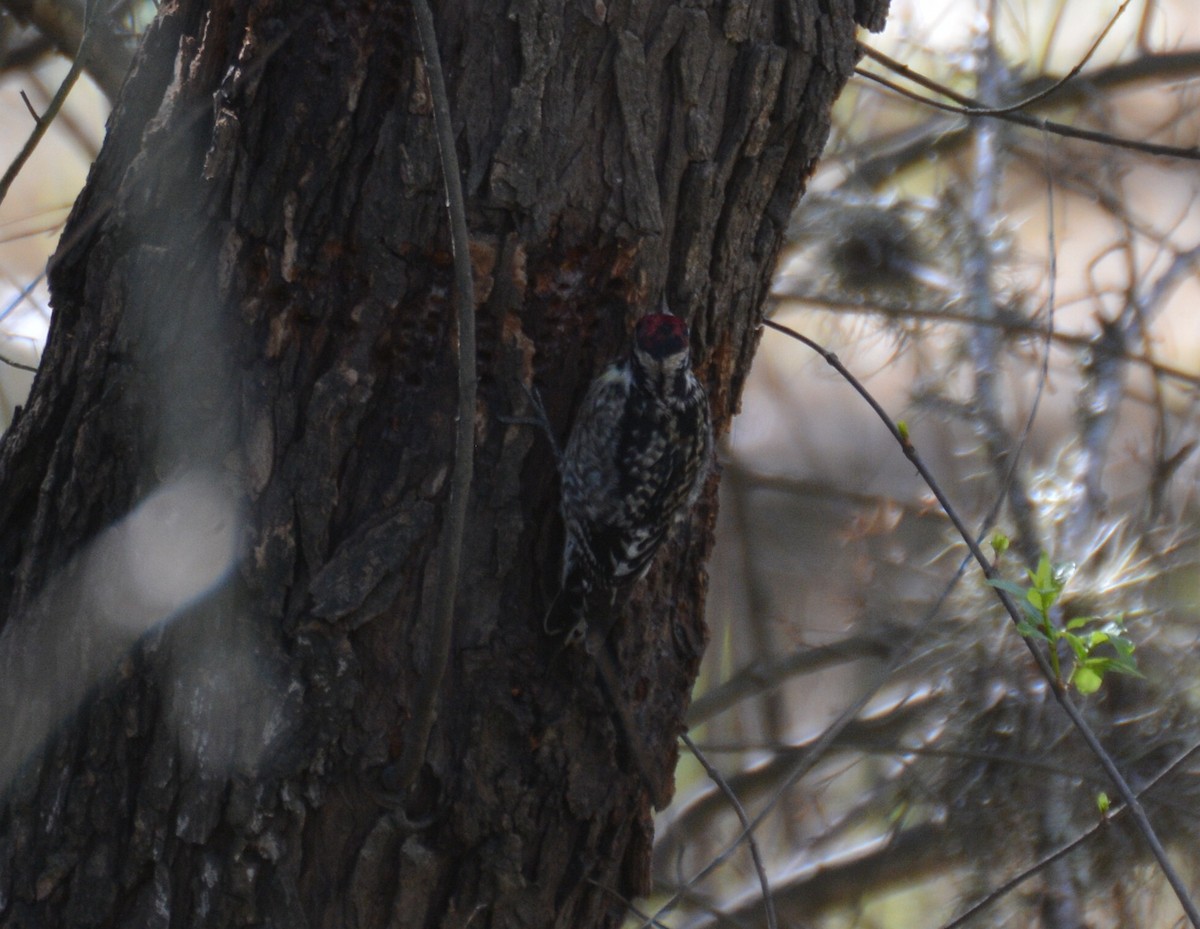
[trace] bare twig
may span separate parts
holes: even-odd
[[[636,918],[644,921],[646,925],[655,929],[671,929],[673,928],[657,920],[637,907],[635,903],[622,895],[618,891],[591,878],[587,878],[589,883],[613,897],[625,906],[628,912]]]
[[[57,130],[70,138],[90,163],[95,160],[99,150],[91,127],[85,126],[86,120],[82,121],[77,113],[73,112],[71,108],[65,107],[57,116],[55,125]],[[53,89],[46,86],[38,72],[32,72],[25,76],[31,88],[35,93],[34,99],[38,100],[44,105],[52,98]]]
[[[936,601],[917,624],[899,641],[891,644],[889,661],[870,680],[860,695],[814,739],[804,744],[765,806],[730,844],[687,881],[682,881],[670,898],[650,917],[644,921],[642,929],[647,929],[687,897],[693,887],[723,865],[743,842],[747,841],[788,792],[853,725],[859,714],[877,694],[908,654],[913,643],[938,615],[963,577],[970,562],[969,555],[963,559]],[[995,516],[995,508],[986,518],[977,537],[981,540]],[[791,330],[767,320],[766,325],[789,334]],[[794,334],[802,341],[807,341],[804,337]]]
[[[981,912],[1026,881],[1079,847],[1128,810],[1127,805],[1121,804],[1071,841],[1065,843],[989,892],[940,929],[959,929]],[[1200,749],[1200,742],[1184,751],[1138,791],[1137,795],[1141,797],[1154,787],[1160,780]]]
[[[1062,136],[1140,152],[1160,157],[1170,157],[1191,160],[1200,160],[1200,147],[1185,148],[1140,141],[1117,136],[1107,133],[1084,129],[1018,112],[993,113],[974,99],[962,96],[946,87],[938,91],[953,99],[964,99],[966,104],[948,104],[911,91],[879,75],[861,68],[856,68],[855,73],[903,96],[936,109],[965,116],[1004,120],[1019,125]]]
[[[873,891],[884,893],[889,889],[909,888],[943,871],[947,832],[945,823],[926,823],[895,830],[867,846],[862,845],[837,857],[824,857],[804,867],[793,867],[791,877],[775,883],[776,900],[795,926],[810,926],[823,924],[818,914],[835,908],[846,909],[848,901],[861,899],[865,887],[870,886]],[[756,901],[738,908],[730,916],[735,925],[752,926],[758,924],[759,912]],[[868,920],[860,919],[855,925],[873,925]]]
[[[91,27],[89,22],[85,27],[79,46],[68,72],[45,112],[39,116],[35,114],[35,126],[25,144],[0,180],[0,203],[3,203],[12,184],[34,151],[63,105],[83,70],[88,46],[90,39]]]
[[[843,312],[856,315],[874,314],[893,319],[905,318],[917,323],[942,322],[987,326],[1002,329],[1008,334],[1026,335],[1072,348],[1087,349],[1092,343],[1095,336],[1052,329],[1011,313],[1002,313],[991,319],[978,320],[973,314],[949,308],[939,308],[935,310],[915,309],[910,306],[872,304],[856,304],[815,294],[796,292],[776,292],[775,297],[780,300],[803,302],[833,312]],[[1147,355],[1135,353],[1127,349],[1121,356],[1123,360],[1146,367],[1155,376],[1168,378],[1190,387],[1200,387],[1200,375],[1160,361]],[[1200,256],[1192,256],[1193,263]]]
[[[119,3],[116,10],[100,8],[113,5],[98,0],[19,0],[0,0],[0,6],[21,22],[29,22],[45,40],[64,55],[78,61],[110,100],[115,100],[132,60],[133,48],[118,31],[111,28],[114,13],[127,4]],[[87,56],[75,51],[81,46],[83,35],[93,32]]]
[[[19,93],[22,100],[35,123],[37,125],[41,123],[42,118],[33,106],[26,92],[22,89]]]
[[[1032,106],[1055,93],[1079,75],[1130,4],[1133,0],[1125,0],[1112,16],[1080,60],[1064,75],[1046,87],[1014,103],[1001,106],[976,104],[968,98],[948,89],[869,46],[858,43],[864,54],[923,87],[946,96],[962,104],[960,113],[971,116],[1000,116],[1014,113]]]
[[[36,367],[27,365],[23,363],[12,360],[0,354],[0,362],[13,368],[33,373],[36,373],[38,369]]]
[[[956,149],[965,141],[965,126],[939,113],[924,124],[874,141],[870,150],[847,160],[854,164],[852,176],[872,187],[918,161],[934,155],[943,155]],[[1057,107],[1077,104],[1103,91],[1127,89],[1142,83],[1192,78],[1200,71],[1200,51],[1190,50],[1149,55],[1097,68],[1058,89],[1052,103]],[[954,97],[954,92],[910,69],[905,65],[868,46],[860,45],[861,51],[889,69],[919,84],[930,83],[934,92]],[[1035,77],[1022,85],[1023,91],[1036,93],[1046,82],[1047,78]],[[962,97],[969,104],[970,98]]]
[[[842,664],[870,659],[887,659],[893,648],[881,636],[852,636],[830,644],[800,649],[775,660],[760,660],[740,670],[721,685],[710,689],[693,701],[686,718],[686,724],[690,727],[698,726],[741,701],[778,686],[791,678]]]
[[[430,672],[420,691],[411,726],[412,738],[398,771],[397,784],[402,791],[411,786],[422,768],[453,640],[455,606],[470,490],[473,476],[474,424],[477,386],[474,293],[463,192],[448,99],[432,14],[426,0],[414,0],[413,5],[430,85],[443,176],[446,189],[454,263],[458,332],[458,400],[454,463],[436,578]]]
[[[813,740],[805,743],[800,751],[793,750],[795,758],[773,794],[763,808],[728,846],[687,881],[682,881],[670,898],[643,924],[642,929],[646,929],[686,898],[694,886],[726,863],[740,845],[750,837],[794,785],[811,770],[854,724],[858,716],[890,678],[896,669],[906,658],[913,643],[939,614],[962,578],[969,563],[969,556],[962,560],[935,603],[901,640],[892,644],[889,661],[869,681],[861,694]],[[787,329],[768,322],[774,328]]]
[[[736,472],[753,490],[764,490],[791,495],[801,498],[816,498],[840,506],[873,509],[888,507],[909,518],[945,522],[945,515],[936,510],[930,510],[922,501],[901,499],[885,493],[874,493],[835,486],[830,480],[796,477],[781,473],[769,473],[755,469],[733,456],[721,458],[722,482],[730,472]],[[1196,379],[1200,386],[1200,376]]]
[[[0,312],[0,323],[15,311],[29,296],[37,285],[46,276],[46,270],[44,270],[32,279]]]
[[[1120,797],[1128,806],[1133,820],[1193,926],[1200,929],[1200,911],[1190,898],[1188,889],[1167,855],[1143,808],[1116,764],[1055,676],[1046,657],[1032,639],[1021,636],[1059,704],[1089,749],[1101,764]],[[806,336],[771,320],[765,320],[764,325],[801,342],[816,352],[844,378],[882,420],[936,498],[964,541],[986,578],[998,580],[998,574],[906,434],[895,423],[875,398],[840,361],[837,356]],[[1012,597],[998,587],[992,589],[1016,625],[1023,621],[1022,612]]]
[[[646,929],[679,904],[696,884],[725,864],[741,844],[749,839],[753,833],[777,805],[781,798],[803,775],[809,771],[871,700],[890,675],[890,667],[879,674],[859,697],[837,717],[800,757],[770,800],[723,852],[715,856],[692,877],[675,890],[671,897],[659,907],[650,919],[643,922],[642,929]]]
[[[1159,311],[1165,302],[1165,298],[1182,280],[1185,274],[1192,272],[1200,260],[1200,244],[1176,254],[1165,271],[1158,277],[1144,295],[1138,295],[1133,308],[1142,313],[1146,318]],[[1144,339],[1144,326],[1142,331],[1137,334]]]
[[[760,882],[768,929],[776,929],[777,923],[774,901],[762,856],[756,840],[750,830],[750,821],[743,806],[718,769],[713,766],[695,744],[686,732],[681,736],[684,743],[704,768],[709,777],[717,786],[730,803],[743,827],[747,831],[748,843],[755,868]]]

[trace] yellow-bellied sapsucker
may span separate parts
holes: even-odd
[[[550,634],[564,634],[568,644],[584,639],[590,626],[606,635],[617,611],[648,567],[672,525],[697,499],[713,448],[708,398],[691,368],[688,326],[681,318],[664,312],[645,315],[637,322],[628,355],[609,366],[589,387],[570,434],[561,462],[562,497],[561,508],[566,528],[561,587],[546,616],[545,627]]]

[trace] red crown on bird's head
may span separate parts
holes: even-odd
[[[688,351],[689,347],[689,334],[687,325],[681,317],[663,313],[653,313],[642,317],[637,322],[634,335],[635,343],[640,350],[658,359]]]

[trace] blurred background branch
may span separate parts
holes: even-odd
[[[1197,503],[1200,484],[1200,328],[1197,324],[1200,180],[1190,159],[1200,135],[1200,12],[1174,2],[1018,4],[953,1],[894,5],[888,31],[866,50],[872,68],[960,106],[1026,107],[987,118],[938,110],[859,81],[842,97],[829,151],[790,223],[791,248],[777,272],[773,318],[831,348],[898,420],[972,526],[989,526],[1003,572],[1021,590],[1044,554],[1058,585],[1046,619],[1065,680],[1081,662],[1115,660],[1111,644],[1075,653],[1065,632],[1104,628],[1132,644],[1138,674],[1105,672],[1097,691],[1071,697],[1144,806],[1191,901],[1200,893],[1200,765],[1188,750],[1200,737]],[[713,642],[689,720],[694,740],[720,768],[757,828],[781,925],[915,929],[941,924],[1089,929],[1180,926],[1181,909],[1089,754],[973,568],[956,580],[964,548],[868,409],[811,359],[766,337],[727,447],[719,540],[711,569]],[[679,897],[675,926],[761,925],[758,883],[728,847],[743,830],[717,792],[683,767],[681,801],[662,816],[656,862],[664,898]],[[1040,130],[1044,118],[1066,126],[1066,137]]]
[[[0,6],[12,16],[2,21],[4,26],[0,36],[0,71],[29,68],[38,58],[52,50],[73,60],[83,40],[88,13],[86,0],[0,0]],[[127,19],[137,0],[91,0],[98,7],[93,18],[93,34],[83,66],[110,101],[114,100],[128,70],[136,44],[134,35],[128,26]]]

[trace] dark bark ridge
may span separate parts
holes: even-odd
[[[382,804],[427,662],[429,609],[455,413],[450,262],[427,84],[406,6],[375,2],[168,2],[144,41],[53,266],[54,330],[29,403],[0,446],[1,710],[16,719],[35,694],[50,735],[0,754],[8,801],[0,814],[0,926],[427,926],[487,919],[492,925],[617,925],[627,898],[645,893],[652,830],[648,795],[586,655],[551,656],[538,624],[557,567],[554,460],[538,431],[501,420],[525,408],[521,384],[536,380],[560,436],[593,371],[623,344],[629,320],[662,293],[692,322],[694,350],[720,427],[728,423],[757,339],[758,312],[786,220],[828,132],[828,106],[853,69],[855,17],[877,26],[862,0],[677,6],[655,3],[443,3],[436,12],[466,186],[479,305],[476,467],[452,655],[424,768],[399,814]],[[613,636],[627,704],[653,754],[655,786],[669,792],[681,722],[704,643],[702,563],[711,542],[715,482],[697,514],[677,530]],[[197,594],[162,609],[125,589],[119,554],[165,506],[169,522],[196,500],[217,503],[209,537],[237,534],[235,566]],[[113,612],[143,619],[137,634],[112,632]]]

